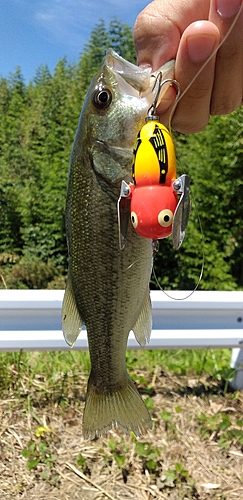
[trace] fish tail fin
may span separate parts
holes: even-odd
[[[110,392],[97,393],[92,378],[92,373],[89,379],[85,406],[83,418],[83,435],[84,439],[93,439],[100,436],[109,430],[117,427],[127,434],[131,431],[137,436],[146,432],[151,426],[151,419],[148,411],[142,399],[129,376],[127,376],[126,382],[120,389]]]

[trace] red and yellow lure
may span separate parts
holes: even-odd
[[[141,130],[138,135],[134,150],[133,169],[133,182],[130,186],[131,192],[131,221],[133,226],[137,233],[144,237],[155,240],[167,237],[172,233],[172,222],[178,201],[178,197],[173,188],[173,183],[176,178],[176,164],[174,147],[172,139],[170,134],[166,127],[157,121],[151,120],[146,123]]]
[[[120,233],[120,249],[125,247],[125,234],[123,234],[122,213],[126,206],[124,199],[130,200],[130,216],[133,229],[141,236],[156,241],[172,234],[174,248],[179,248],[185,236],[185,231],[190,211],[189,188],[190,178],[185,175],[176,180],[176,158],[173,140],[170,132],[159,120],[156,114],[156,107],[162,85],[169,80],[162,81],[162,74],[159,75],[158,89],[153,104],[149,109],[145,124],[139,132],[134,147],[132,169],[132,182],[128,184],[123,180],[118,205],[118,213]],[[179,84],[173,80],[170,81],[177,84],[179,93]],[[180,200],[177,194],[181,195]]]

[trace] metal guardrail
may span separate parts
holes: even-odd
[[[153,319],[153,328],[150,342],[145,348],[150,349],[217,348],[229,348],[233,349],[232,361],[231,365],[238,368],[236,376],[239,380],[233,384],[239,388],[243,388],[243,372],[240,368],[243,363],[243,315],[243,292],[225,292],[197,291],[185,300],[174,300],[189,296],[187,291],[174,291],[169,294],[174,298],[170,298],[160,291],[151,291]],[[64,290],[0,290],[0,351],[37,350],[65,350],[69,349],[63,338],[61,327],[61,310]],[[88,348],[86,331],[83,329],[73,349],[77,350],[83,350]],[[131,332],[128,342],[128,348],[138,349],[139,346]]]

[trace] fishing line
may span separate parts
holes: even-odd
[[[215,48],[212,53],[192,79],[191,81],[180,95],[175,101],[172,107],[172,109],[169,118],[169,123],[168,127],[170,131],[171,129],[171,122],[176,108],[178,104],[183,97],[190,88],[197,78],[201,73],[210,61],[215,55],[228,37],[233,29],[238,20],[243,8],[243,3],[242,3],[240,8],[233,21],[228,31],[219,44],[218,47]]]
[[[197,207],[195,199],[192,194],[193,193],[190,193],[193,201],[196,212],[197,218],[199,225],[201,235],[202,251],[202,261],[200,274],[198,280],[198,281],[195,287],[189,294],[184,297],[180,298],[176,298],[172,296],[162,288],[155,273],[154,265],[153,263],[152,271],[156,284],[161,291],[169,298],[173,300],[180,301],[185,300],[192,296],[194,293],[198,288],[202,278],[204,269],[205,261],[205,243],[203,230],[200,216]]]
[[[231,25],[228,31],[219,44],[217,48],[214,49],[212,53],[195,75],[187,86],[182,93],[178,92],[169,117],[169,121],[168,128],[171,134],[171,124],[174,113],[178,104],[183,97],[193,84],[197,78],[205,68],[210,61],[215,55],[228,37],[233,29],[238,20],[243,8],[243,4],[242,4]],[[202,279],[205,261],[205,243],[203,230],[200,217],[195,200],[191,192],[190,194],[193,200],[201,233],[202,251],[202,259],[201,270],[199,278],[197,283],[193,291],[192,291],[186,296],[182,298],[177,298],[173,297],[163,289],[159,283],[155,271],[153,264],[152,272],[156,283],[158,287],[168,298],[179,301],[181,300],[185,300],[192,296],[197,289]]]

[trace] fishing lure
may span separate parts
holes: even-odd
[[[129,210],[132,226],[139,235],[154,241],[167,237],[172,234],[173,243],[175,248],[179,248],[184,238],[190,210],[190,202],[189,191],[190,179],[188,175],[183,175],[176,180],[176,158],[173,140],[170,132],[160,121],[156,113],[156,108],[162,85],[169,82],[176,83],[179,96],[179,84],[174,80],[162,80],[161,72],[155,83],[155,87],[158,79],[158,89],[153,103],[148,111],[145,124],[139,132],[134,146],[132,166],[132,182],[128,183],[122,180],[120,196],[118,203],[118,213],[120,240],[120,249],[124,248],[126,238],[127,226],[122,222]],[[125,200],[129,200],[128,204]]]

